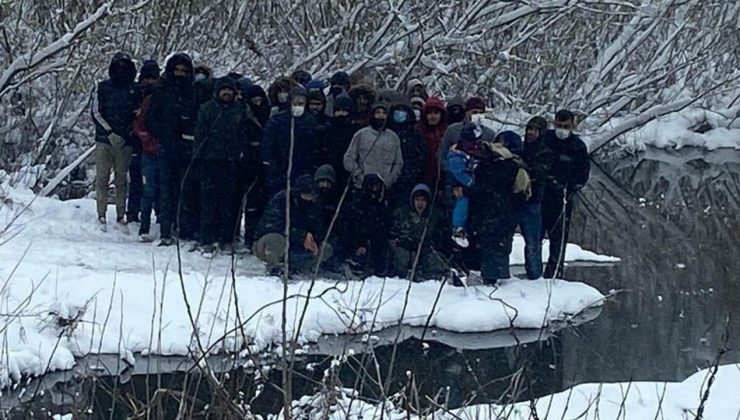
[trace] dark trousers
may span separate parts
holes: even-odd
[[[525,241],[525,266],[527,278],[531,280],[537,279],[541,277],[543,268],[542,259],[542,239],[541,235],[542,227],[542,216],[541,203],[527,203],[518,211],[518,223],[523,237]]]
[[[509,261],[509,257],[511,252],[514,232],[516,224],[515,216],[511,215],[507,217],[503,216],[495,216],[495,219],[484,223],[485,225],[481,230],[478,236],[481,259],[481,275],[484,281],[489,284],[495,284],[497,280],[510,278]]]
[[[199,232],[200,224],[200,197],[199,166],[198,161],[193,161],[182,158],[175,161],[175,200],[173,201],[175,212],[175,224],[178,231],[178,235],[181,240],[195,240]]]
[[[212,244],[218,242],[222,244],[229,244],[233,242],[236,229],[236,220],[234,202],[237,191],[237,163],[225,160],[201,160],[199,164],[200,196],[200,229],[201,244]]]
[[[129,183],[127,209],[126,214],[128,221],[138,221],[143,190],[142,166],[142,153],[139,151],[133,153],[129,168]]]
[[[565,255],[565,249],[568,239],[569,229],[573,208],[572,200],[568,200],[567,205],[563,207],[563,194],[550,194],[547,190],[542,203],[542,232],[541,237],[547,236],[549,239],[549,256],[544,275],[545,278],[562,278]]]
[[[235,226],[241,226],[242,216],[244,221],[244,244],[251,244],[258,238],[254,238],[254,232],[263,213],[266,200],[265,199],[264,171],[260,162],[240,162],[237,168],[237,192],[234,197],[234,214],[236,215]]]
[[[161,201],[163,197],[160,186],[168,182],[167,178],[164,177],[165,171],[160,170],[160,160],[156,157],[144,155],[141,159],[141,167],[143,188],[141,202],[141,222],[139,234],[149,234],[151,226],[151,214],[155,207],[161,209],[164,207]],[[158,218],[164,234],[165,224],[162,224],[163,215],[160,211]],[[171,229],[171,218],[167,214],[165,218],[169,217],[169,225]]]

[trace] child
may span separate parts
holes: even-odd
[[[462,248],[467,248],[469,243],[465,229],[468,215],[469,199],[464,194],[464,188],[470,188],[475,184],[474,171],[483,150],[481,141],[482,131],[475,123],[464,126],[457,142],[450,150],[447,157],[447,167],[452,175],[453,194],[456,198],[452,213],[453,241]]]

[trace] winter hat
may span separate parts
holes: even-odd
[[[504,146],[511,152],[516,154],[520,154],[523,150],[523,143],[521,137],[516,133],[512,131],[503,131],[496,136],[496,141],[503,142]]]
[[[231,89],[234,93],[238,92],[237,84],[232,77],[225,76],[218,79],[216,85],[214,92],[216,97],[218,97],[221,90],[227,89]]]
[[[263,88],[258,85],[252,84],[243,93],[246,98],[248,98],[261,97],[266,98],[266,93]]]
[[[474,109],[478,109],[485,110],[486,106],[485,102],[482,98],[478,97],[469,97],[465,102],[464,108],[466,112],[467,111]]]
[[[308,101],[308,94],[306,89],[301,85],[296,85],[290,88],[290,95],[292,99],[298,97],[305,97]]]
[[[316,90],[323,92],[326,87],[326,86],[323,80],[319,79],[314,79],[307,83],[306,88],[309,92]]]
[[[137,71],[135,65],[129,55],[123,52],[118,52],[113,56],[108,69],[110,79],[116,84],[126,85],[131,84],[135,80]]]
[[[419,78],[415,78],[408,81],[406,87],[406,91],[409,92],[415,87],[420,85],[424,88],[424,84]]]
[[[292,187],[295,192],[299,194],[306,193],[317,194],[316,187],[312,176],[308,174],[304,174],[299,177],[293,182]]]
[[[531,118],[528,122],[526,126],[527,128],[531,127],[536,129],[543,133],[547,130],[547,122],[544,118],[539,116],[536,116]]]
[[[150,59],[146,59],[148,60],[143,61],[139,74],[139,80],[144,79],[158,79],[160,75],[161,70],[156,60]]]
[[[389,110],[387,103],[383,102],[376,102],[372,105],[371,110],[371,112],[373,112],[377,109],[381,108],[388,112],[388,108]]]
[[[309,90],[308,95],[308,102],[313,101],[319,101],[324,104],[326,103],[326,97],[323,92],[324,91],[318,90]]]
[[[208,78],[210,78],[212,74],[212,71],[208,65],[204,63],[197,63],[194,67],[194,73],[198,73],[203,74]]]
[[[331,76],[330,83],[333,84],[337,84],[347,86],[351,85],[350,84],[350,79],[349,75],[345,72],[343,71],[339,71],[335,73]]]
[[[250,87],[253,85],[251,80],[250,79],[246,77],[242,77],[242,78],[236,80],[236,85],[239,91],[243,96],[247,96]]]
[[[410,100],[410,102],[412,106],[413,107],[421,109],[423,108],[425,104],[425,100],[423,98],[419,97],[412,97]]]
[[[352,112],[353,108],[353,102],[348,95],[343,93],[335,98],[334,103],[334,110],[343,110],[348,112]]]
[[[319,167],[316,171],[314,177],[314,182],[318,183],[319,181],[324,180],[329,180],[332,184],[336,184],[336,174],[334,168],[328,164],[324,164]]]
[[[410,197],[410,201],[413,208],[413,204],[414,198],[418,195],[424,195],[431,204],[431,200],[432,194],[431,190],[425,183],[420,183],[415,186],[412,190]]]
[[[296,70],[291,74],[291,78],[298,83],[306,87],[308,83],[312,80],[312,78],[311,74],[306,71],[302,70]]]

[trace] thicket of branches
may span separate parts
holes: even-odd
[[[422,77],[433,91],[448,95],[475,93],[485,95],[494,109],[542,113],[564,105],[590,117],[582,130],[595,132],[615,115],[634,114],[634,118],[611,131],[601,133],[593,145],[598,146],[652,118],[695,104],[713,107],[717,98],[731,92],[728,108],[738,102],[740,37],[735,28],[740,16],[740,3],[723,0],[525,0],[501,2],[486,0],[400,0],[378,1],[332,0],[272,0],[263,2],[187,0],[57,0],[51,1],[13,0],[0,3],[0,110],[9,117],[0,123],[2,143],[0,166],[14,172],[30,163],[46,164],[47,171],[37,183],[38,188],[59,168],[73,161],[93,141],[87,107],[94,82],[106,76],[107,63],[114,52],[122,49],[138,59],[154,57],[162,61],[170,52],[184,50],[215,67],[220,74],[233,69],[265,83],[299,68],[324,78],[340,68],[385,88],[400,88],[409,77]]]

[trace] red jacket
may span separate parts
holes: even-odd
[[[158,141],[149,130],[146,126],[146,117],[150,107],[151,101],[151,95],[147,95],[144,99],[139,111],[134,120],[132,126],[134,134],[138,137],[142,144],[143,153],[148,156],[155,157],[158,155],[159,148]]]
[[[431,96],[426,101],[422,111],[421,120],[416,126],[417,131],[423,139],[429,151],[422,176],[425,183],[434,188],[439,177],[438,172],[439,165],[437,161],[438,151],[443,136],[448,126],[448,116],[444,102],[439,98],[435,96]],[[435,109],[441,111],[441,121],[435,126],[428,126],[426,116],[428,112]]]

